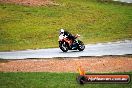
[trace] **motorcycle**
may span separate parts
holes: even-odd
[[[77,38],[81,36],[77,34],[78,35],[73,36],[75,37],[75,41],[74,42],[66,37],[65,37],[61,35],[59,37],[59,47],[63,52],[67,52],[69,50],[76,50],[83,51],[85,48],[85,46],[83,42],[77,39]]]

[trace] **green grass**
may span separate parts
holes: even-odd
[[[11,50],[33,49],[42,48],[58,47],[58,33],[60,28],[63,28],[69,31],[74,34],[79,33],[81,36],[80,40],[81,39],[85,44],[92,43],[123,40],[126,39],[132,39],[132,5],[123,4],[105,3],[99,2],[96,0],[54,0],[60,5],[54,6],[30,7],[18,5],[10,4],[6,4],[0,3],[0,51]]]
[[[76,73],[42,73],[44,72],[38,73],[24,73],[20,72],[16,73],[8,72],[9,73],[0,72],[0,87],[3,88],[131,88],[132,86],[132,81],[128,84],[89,84],[81,85],[76,82],[76,77],[79,75]],[[131,80],[132,78],[132,72],[128,72],[126,73],[118,73],[121,74],[130,74]],[[114,74],[116,74],[115,72]]]

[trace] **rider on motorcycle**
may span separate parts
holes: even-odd
[[[64,29],[61,29],[60,31],[60,35],[64,36],[64,38],[68,38],[68,39],[73,41],[70,43],[70,47],[74,42],[75,40],[75,36],[74,36],[70,33],[68,31],[64,31]]]
[[[67,52],[69,50],[77,50],[78,48],[79,51],[83,51],[85,48],[85,46],[83,42],[77,39],[77,38],[81,36],[77,34],[74,36],[70,33],[68,31],[64,31],[64,29],[61,29],[59,33],[61,34],[59,34],[59,38],[58,42],[59,40],[59,45],[60,49],[64,52]]]

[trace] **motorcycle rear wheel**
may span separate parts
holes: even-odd
[[[79,41],[78,48],[79,51],[83,51],[85,48],[85,46],[83,42],[81,41]]]

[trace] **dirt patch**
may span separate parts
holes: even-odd
[[[0,64],[0,71],[3,72],[77,72],[77,68],[80,66],[82,66],[86,72],[118,72],[127,72],[132,71],[132,57],[124,57],[112,56],[109,56],[105,57],[93,57],[77,58],[69,58],[63,59],[65,58],[59,59],[35,59],[19,60],[9,60],[5,62],[2,61]]]
[[[21,5],[32,6],[40,6],[53,5],[58,5],[52,0],[0,0],[0,2],[5,3],[12,3]]]

